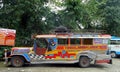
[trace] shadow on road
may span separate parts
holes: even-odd
[[[24,68],[34,68],[34,67],[51,67],[51,68],[54,68],[55,67],[55,68],[81,68],[78,66],[78,64],[30,64],[30,65],[24,65]],[[101,68],[107,68],[107,66],[104,65],[101,65],[101,64],[96,64],[96,65],[92,64],[88,68],[100,68],[101,69]],[[8,66],[8,67],[14,68],[14,67]],[[19,68],[22,68],[22,67],[19,67]],[[16,67],[15,68],[16,68]]]

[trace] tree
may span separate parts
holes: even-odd
[[[16,45],[24,45],[26,41],[26,40],[30,40],[31,36],[31,34],[36,33],[42,33],[47,32],[47,28],[45,27],[47,27],[45,23],[42,19],[50,10],[49,8],[44,6],[45,3],[47,3],[47,0],[3,0],[3,5],[4,5],[0,10],[0,27],[8,28],[12,28],[17,30]]]
[[[105,28],[109,34],[110,33],[112,35],[119,35],[120,37],[120,0],[107,0],[106,4],[102,6],[104,7],[103,10],[103,15],[105,24]]]
[[[90,23],[90,25],[89,23],[87,29],[91,28],[95,29],[93,28],[98,29],[103,29],[103,22],[102,22],[104,18],[102,15],[103,14],[102,11],[103,13],[103,8],[102,8],[106,2],[106,0],[89,0],[87,3],[85,8],[86,8],[89,15]]]
[[[79,0],[65,0],[64,4],[65,2],[64,7],[65,5],[66,9],[60,12],[62,20],[62,23],[63,25],[68,27],[69,28],[74,29],[78,29],[79,27],[79,22],[80,24],[83,23],[83,17],[84,19],[87,15],[87,13],[85,9],[84,8],[84,7],[81,2],[83,1]]]
[[[63,6],[66,8],[58,13],[59,14],[62,21],[62,23],[63,25],[69,27],[67,28],[76,29],[78,30],[81,29],[81,25],[82,26],[86,29],[90,29],[97,28],[97,29],[101,26],[100,25],[102,25],[102,22],[101,22],[103,18],[102,17],[100,11],[101,13],[101,9],[99,7],[107,1],[105,0],[85,0],[87,1],[79,0],[66,0],[63,2]],[[99,27],[97,26],[99,25]]]

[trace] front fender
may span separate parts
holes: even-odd
[[[22,54],[13,55],[10,57],[17,56],[21,56],[28,62],[32,61],[31,60],[28,54],[26,53]]]
[[[96,53],[95,53],[91,51],[81,51],[83,52],[79,52],[77,55],[77,59],[78,61],[81,56],[86,56],[91,59],[95,59],[96,57]]]

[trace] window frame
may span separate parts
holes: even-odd
[[[94,45],[93,40],[94,38],[83,38],[82,41],[82,45]],[[89,39],[93,42],[89,43],[87,43],[87,41],[89,41]],[[87,40],[86,42],[86,44],[84,41]]]
[[[70,45],[81,45],[81,38],[76,38],[70,38]],[[79,40],[79,42],[77,43],[75,42],[76,43],[72,43],[72,40],[73,39],[73,41],[75,41]]]
[[[69,38],[58,38],[58,45],[68,45],[69,43]],[[60,40],[67,40],[65,42],[63,41],[65,43],[60,43]]]

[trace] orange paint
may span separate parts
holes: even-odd
[[[6,29],[0,28],[0,45],[1,45],[14,46],[15,42],[15,38],[16,30],[8,29]]]
[[[56,50],[62,50],[66,47],[64,46],[61,45],[57,46]]]
[[[57,49],[61,49],[61,50],[65,48],[66,51],[66,49],[71,50],[107,50],[107,45],[86,45],[78,46],[74,45],[76,46],[67,46],[69,47],[61,46],[63,47],[59,46],[58,45]]]

